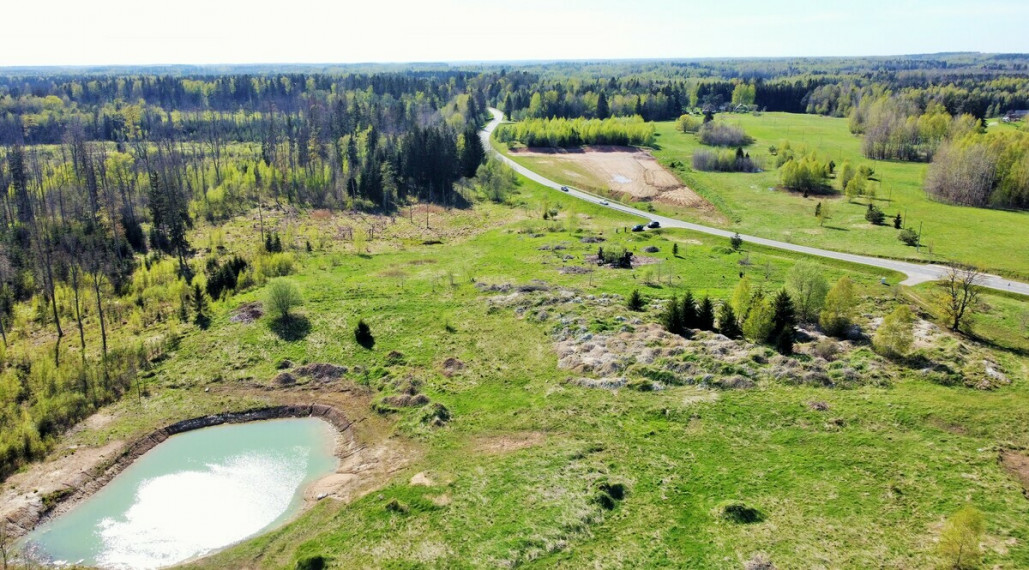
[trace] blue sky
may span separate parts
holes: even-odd
[[[935,1],[908,0],[845,2],[798,0],[677,1],[663,0],[503,0],[360,0],[176,0],[172,2],[145,0],[50,0],[44,4],[15,0],[5,0],[2,12],[5,23],[0,39],[0,66],[175,63],[382,62],[787,56],[882,55],[952,51],[1029,52],[1029,0]]]

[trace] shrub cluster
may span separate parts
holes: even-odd
[[[733,172],[756,172],[760,170],[748,154],[744,152],[740,146],[735,151],[727,150],[718,151],[703,149],[694,152],[692,159],[693,168],[697,170],[706,171]]]

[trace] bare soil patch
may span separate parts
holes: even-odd
[[[1020,482],[1023,488],[1023,493],[1029,499],[1029,456],[1013,451],[1007,450],[1001,452],[1000,461],[1003,467]]]
[[[262,303],[258,302],[250,302],[241,306],[234,311],[230,317],[230,322],[247,324],[252,323],[261,318],[264,313]]]
[[[558,166],[569,165],[573,169],[588,172],[590,180],[582,180],[583,176],[574,176],[585,184],[594,186],[595,190],[609,190],[623,195],[630,199],[654,201],[696,210],[705,217],[713,220],[721,217],[715,207],[685,185],[672,173],[667,170],[647,151],[632,147],[606,146],[593,146],[582,149],[541,149],[535,148],[511,151],[519,156],[538,157]],[[565,169],[564,173],[572,173],[571,169]]]

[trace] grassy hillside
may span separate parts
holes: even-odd
[[[686,291],[726,299],[743,271],[768,291],[778,290],[798,256],[751,246],[733,254],[722,239],[676,230],[622,234],[628,218],[526,182],[506,206],[482,203],[467,211],[431,211],[428,231],[418,210],[394,219],[310,213],[273,219],[296,249],[294,280],[302,291],[301,326],[284,335],[265,318],[234,323],[237,307],[264,299],[266,287],[257,286],[213,305],[209,330],[182,325],[181,335],[146,378],[147,396],[105,408],[107,419],[65,438],[65,445],[97,444],[143,432],[170,419],[278,400],[338,402],[358,422],[358,436],[375,445],[392,441],[395,462],[379,486],[346,502],[327,498],[287,526],[191,565],[195,567],[291,567],[303,557],[324,556],[332,567],[639,567],[738,568],[763,553],[779,567],[929,567],[937,562],[936,544],[945,518],[969,502],[985,513],[984,561],[1002,567],[1029,566],[1029,505],[1019,484],[997,461],[1002,450],[1028,447],[1029,387],[1025,381],[1028,340],[1016,321],[1025,303],[1001,297],[980,333],[988,341],[1012,346],[1002,351],[937,332],[923,349],[931,360],[973,366],[988,357],[1013,381],[990,392],[938,384],[932,376],[878,357],[863,343],[847,344],[817,381],[804,371],[819,364],[807,342],[796,358],[783,359],[767,348],[723,341],[704,332],[691,341],[671,339],[652,330],[663,300]],[[904,292],[877,284],[881,272],[814,259],[829,280],[847,274],[859,284],[863,329],[906,297]],[[580,355],[601,341],[626,347],[609,362],[630,383],[619,389],[590,388],[582,379],[605,374],[564,367],[559,360]],[[350,369],[340,383],[322,387],[304,381],[286,388],[273,380],[285,360],[298,364],[330,361]],[[196,241],[214,240],[241,252],[256,246],[251,219],[240,219],[220,228],[201,228]],[[647,263],[629,271],[589,266],[584,260],[599,247],[633,249]],[[451,417],[435,426],[430,407],[396,407],[390,399],[413,386]],[[369,324],[376,343],[369,349],[356,344],[352,330],[360,317]],[[749,524],[724,517],[725,507],[735,502],[755,511]],[[649,304],[640,314],[626,310],[624,297],[639,288]],[[378,227],[355,242],[337,239],[339,227]]]

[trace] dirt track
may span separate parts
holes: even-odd
[[[625,195],[634,200],[650,200],[698,210],[707,218],[719,217],[717,210],[709,203],[683,184],[670,172],[663,168],[649,152],[632,147],[594,146],[582,150],[548,149],[532,149],[513,151],[518,156],[531,158],[564,169],[564,173],[583,187],[594,190],[608,190]]]

